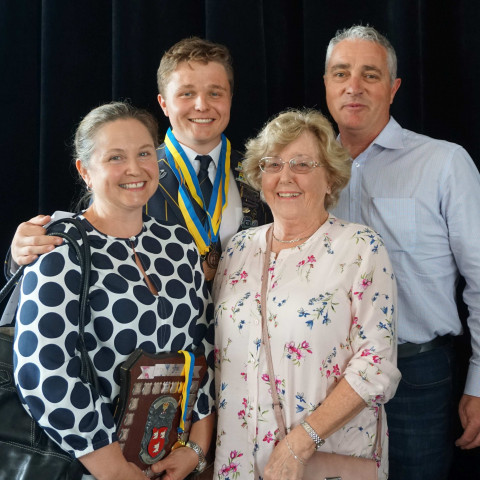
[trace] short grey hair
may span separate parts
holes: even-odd
[[[347,29],[338,30],[333,38],[329,42],[326,53],[325,66],[325,75],[327,72],[329,63],[333,49],[337,44],[344,40],[363,40],[373,42],[378,44],[386,49],[387,57],[387,64],[392,85],[397,77],[397,58],[395,50],[388,39],[374,28],[369,26],[355,25]]]

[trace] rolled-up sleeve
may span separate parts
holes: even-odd
[[[349,384],[366,403],[372,406],[376,403],[385,403],[393,397],[401,377],[400,373],[397,367],[396,310],[397,295],[395,278],[389,258],[382,241],[372,232],[378,249],[365,248],[361,254],[358,269],[353,281],[350,294],[351,298],[352,320],[349,337],[353,355],[345,370],[345,377]]]

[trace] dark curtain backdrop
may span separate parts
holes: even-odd
[[[37,214],[69,209],[79,189],[71,158],[70,144],[77,122],[92,108],[110,100],[126,99],[155,113],[163,133],[168,125],[157,103],[156,72],[162,53],[182,37],[196,35],[228,45],[234,58],[235,84],[231,122],[226,132],[235,148],[242,150],[245,139],[255,134],[270,116],[289,106],[317,107],[326,113],[323,80],[325,47],[337,29],[357,23],[370,24],[389,37],[397,51],[400,76],[403,80],[392,110],[395,117],[404,127],[464,145],[479,166],[480,148],[477,139],[480,128],[478,82],[480,71],[480,4],[473,0],[364,0],[355,2],[339,0],[0,0],[0,69],[1,121],[0,136],[2,175],[0,194],[2,234],[0,238],[0,252],[6,252],[17,224]],[[467,455],[453,478],[480,478],[478,457]]]

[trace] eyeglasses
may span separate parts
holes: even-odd
[[[316,167],[321,167],[323,166],[308,156],[304,155],[299,155],[294,157],[287,162],[283,161],[280,157],[276,156],[268,157],[263,157],[259,162],[259,166],[262,172],[267,173],[278,173],[282,171],[285,164],[288,164],[291,171],[298,174],[305,174],[311,172]]]

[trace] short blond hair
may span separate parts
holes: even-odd
[[[161,60],[157,73],[157,82],[159,93],[163,96],[165,96],[166,87],[169,81],[171,75],[181,62],[199,62],[205,64],[212,62],[216,62],[222,65],[225,69],[230,86],[231,94],[233,94],[234,80],[232,61],[230,53],[227,47],[221,44],[215,43],[196,37],[190,37],[182,40],[173,45],[170,49],[166,51]]]
[[[261,179],[262,173],[259,166],[259,161],[266,156],[271,156],[273,152],[290,144],[305,132],[311,132],[316,140],[321,163],[325,168],[332,193],[325,195],[325,209],[332,207],[337,203],[340,192],[348,183],[351,175],[351,160],[347,151],[338,143],[333,129],[329,121],[319,111],[312,109],[290,109],[282,112],[268,121],[256,137],[247,141],[245,157],[242,163],[242,168],[246,181],[256,190],[261,191]]]

